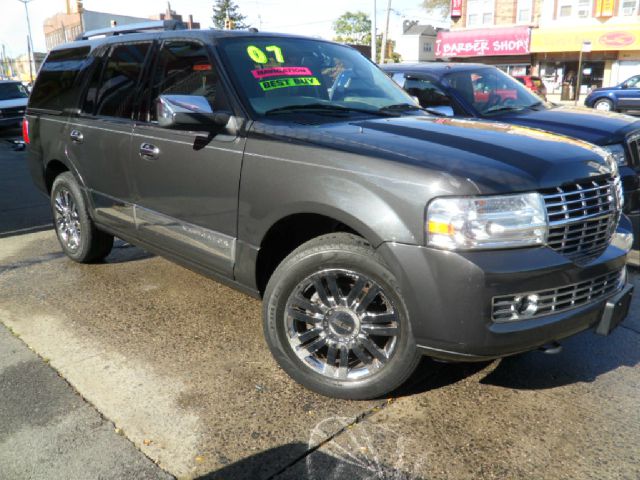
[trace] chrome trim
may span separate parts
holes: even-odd
[[[629,135],[626,139],[627,149],[631,156],[628,163],[629,165],[640,166],[640,132]]]
[[[576,308],[592,304],[609,297],[620,291],[626,283],[626,266],[620,270],[601,275],[589,280],[546,290],[534,291],[492,297],[492,320],[497,323],[509,322],[527,319],[533,319],[570,310]],[[517,310],[519,300],[527,297],[535,297],[536,303],[536,312],[532,315],[520,315]]]
[[[569,258],[576,263],[581,264],[587,263],[601,255],[610,243],[612,236],[616,230],[620,218],[622,198],[621,182],[619,176],[612,178],[601,178],[563,186],[542,192],[547,214],[549,229],[546,245]]]

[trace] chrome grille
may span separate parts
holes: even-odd
[[[623,287],[625,280],[625,273],[624,269],[596,277],[591,280],[572,284],[552,289],[509,295],[492,297],[492,319],[496,322],[504,322],[535,318],[542,316],[565,311],[600,300],[612,295]]]
[[[636,133],[628,138],[627,141],[628,149],[631,156],[631,165],[637,166],[640,165],[640,133]]]
[[[621,189],[619,177],[614,180],[607,178],[601,178],[555,188],[542,192],[545,203],[549,225],[548,246],[569,258],[576,263],[585,264],[601,255],[607,247],[618,223],[620,215]]]

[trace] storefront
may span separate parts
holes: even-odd
[[[527,27],[507,27],[509,28],[471,29],[438,32],[435,47],[436,58],[443,59],[451,59],[457,61],[466,61],[479,62],[497,66],[513,75],[523,75],[528,74],[532,64],[532,59],[529,49],[531,28]]]
[[[541,28],[532,30],[530,51],[533,55],[535,70],[542,78],[550,95],[562,95],[562,100],[574,100],[576,94],[580,51],[584,43],[588,41],[590,52],[583,53],[580,86],[580,96],[586,95],[591,89],[618,83],[627,78],[626,74],[640,66],[640,56],[634,55],[640,48],[640,25],[602,25],[577,28]]]

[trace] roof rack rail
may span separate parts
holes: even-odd
[[[153,21],[136,23],[119,26],[93,30],[85,32],[79,35],[75,40],[86,40],[100,36],[110,36],[151,31],[181,30],[186,28],[185,23],[174,20],[161,20],[157,21]]]

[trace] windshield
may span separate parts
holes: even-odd
[[[453,89],[481,115],[491,115],[506,111],[521,110],[542,105],[542,99],[532,93],[523,85],[512,77],[496,68],[480,68],[473,70],[467,70],[450,73],[444,77],[443,83]]]
[[[20,98],[26,98],[29,96],[27,90],[22,84],[18,83],[0,83],[0,100],[8,100]]]
[[[220,51],[231,71],[234,82],[253,110],[260,115],[275,113],[292,113],[307,109],[314,109],[325,114],[351,112],[374,113],[391,106],[396,110],[403,105],[415,108],[415,102],[386,75],[354,49],[341,45],[309,39],[274,37],[243,37],[222,39],[220,43]]]

